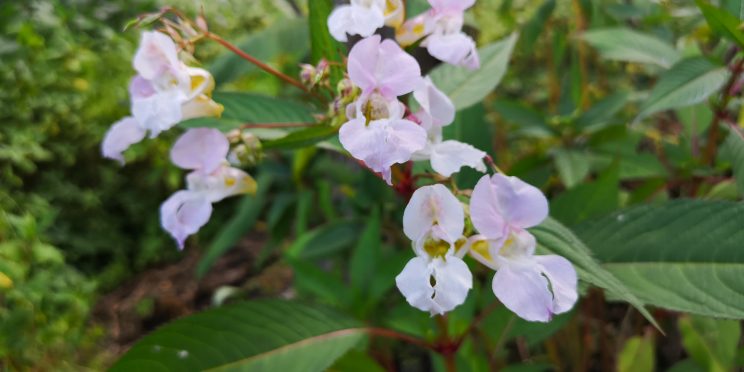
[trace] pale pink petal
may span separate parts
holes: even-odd
[[[183,249],[185,239],[189,236],[195,233],[204,225],[208,222],[212,212],[212,205],[201,194],[188,191],[178,191],[163,203],[160,210],[162,227],[171,234],[178,244],[179,249]]]
[[[150,131],[150,138],[157,137],[161,132],[169,129],[182,120],[182,104],[185,99],[185,94],[177,89],[173,89],[158,93],[146,97],[132,99],[131,106],[132,115],[135,117],[142,127]]]
[[[430,5],[438,12],[462,12],[474,5],[475,0],[428,0]]]
[[[492,289],[497,298],[509,309],[517,315],[526,320],[533,321],[547,322],[551,320],[553,313],[553,303],[552,295],[548,287],[548,282],[542,275],[537,264],[533,262],[502,264],[494,276],[492,283]]]
[[[460,32],[451,34],[433,34],[428,37],[425,42],[429,54],[438,59],[453,65],[462,66],[471,69],[475,69],[479,68],[479,61],[478,54],[475,42],[466,34]]]
[[[117,160],[123,165],[125,161],[122,152],[129,148],[130,146],[143,140],[145,136],[146,132],[133,117],[126,117],[113,124],[106,134],[102,143],[102,153],[104,157]]]
[[[516,177],[508,177],[501,174],[496,174],[491,178],[490,183],[501,207],[501,211],[508,224],[520,228],[529,228],[540,224],[548,215],[548,202],[544,194],[537,188],[523,181]]]
[[[334,9],[330,15],[327,22],[330,34],[337,40],[341,42],[347,42],[347,34],[353,25],[353,20],[351,16],[351,6],[343,5]]]
[[[359,35],[363,37],[367,37],[373,35],[377,29],[384,26],[385,22],[384,10],[377,6],[362,6],[351,4],[351,28],[349,33]]]
[[[381,94],[387,98],[397,97],[412,92],[418,85],[421,78],[421,71],[418,62],[410,55],[403,51],[395,41],[387,39],[380,44],[378,64],[376,68],[375,74],[377,81],[377,87]]]
[[[378,62],[381,37],[378,35],[374,35],[361,40],[354,45],[351,50],[348,57],[348,72],[350,80],[365,93],[369,93],[376,88],[377,82],[375,72]]]
[[[427,75],[419,84],[419,85],[413,93],[414,97],[419,104],[426,115],[427,120],[422,120],[424,128],[428,130],[430,126],[446,126],[454,121],[456,111],[454,105],[447,95],[442,92],[436,87]]]
[[[154,31],[145,31],[142,34],[139,46],[135,54],[133,61],[133,65],[138,74],[148,80],[154,80],[171,68],[180,65],[177,48],[172,39],[168,36],[160,32]]]
[[[464,211],[461,203],[446,187],[440,184],[419,187],[414,193],[404,211],[403,222],[404,232],[409,239],[416,241],[421,239],[431,231],[433,225],[437,223],[441,233],[439,237],[452,244],[462,235],[464,228]]]
[[[435,282],[433,302],[437,304],[437,311],[431,310],[432,314],[437,313],[441,315],[464,303],[467,296],[468,292],[472,287],[472,275],[466,263],[462,259],[448,254],[444,259],[439,258],[433,260],[432,264],[434,268],[433,273]]]
[[[432,300],[434,293],[434,289],[431,284],[430,280],[433,270],[428,264],[428,259],[421,257],[413,257],[406,265],[399,275],[395,279],[397,287],[410,305],[423,311],[432,311],[436,305]]]
[[[136,75],[131,81],[129,87],[129,91],[131,99],[137,99],[146,98],[156,94],[156,90],[152,85],[150,81],[144,78],[140,75]]]
[[[577,274],[572,264],[566,259],[560,256],[554,255],[534,256],[538,264],[542,265],[542,271],[550,282],[551,288],[553,295],[554,313],[559,314],[570,310],[574,305],[578,299],[577,286]]]
[[[462,167],[467,166],[475,169],[480,172],[486,172],[486,168],[483,159],[486,153],[468,144],[452,140],[448,140],[434,145],[431,152],[430,159],[433,170],[445,177],[449,177],[454,173],[459,171]]]
[[[204,195],[206,199],[212,203],[216,203],[227,197],[248,193],[252,194],[256,192],[257,185],[254,179],[247,173],[243,170],[231,167],[224,162],[214,171],[208,174],[197,171],[190,173],[187,177],[187,184],[190,191],[198,192]]]
[[[488,175],[484,175],[478,182],[473,190],[471,198],[470,209],[471,218],[474,226],[479,232],[488,238],[496,240],[505,238],[508,231],[508,222],[503,214],[502,208],[499,204],[499,199]]]
[[[171,161],[176,165],[184,169],[198,170],[202,173],[207,174],[212,172],[224,162],[229,150],[229,142],[223,133],[216,129],[210,128],[194,128],[187,131],[176,141],[172,148],[170,153]]]

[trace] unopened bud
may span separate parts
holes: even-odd
[[[230,152],[228,156],[228,161],[232,164],[238,166],[255,166],[262,160],[263,156],[262,146],[260,140],[252,133],[248,132],[244,132],[239,134],[240,141]]]
[[[345,78],[341,80],[340,80],[337,85],[337,91],[342,98],[347,97],[352,95],[354,91],[354,86],[350,79],[346,78]]]
[[[302,83],[308,86],[314,86],[315,77],[317,72],[316,67],[308,64],[301,64],[301,68],[300,77]]]

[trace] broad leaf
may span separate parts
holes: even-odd
[[[219,232],[207,249],[197,266],[197,276],[201,277],[206,274],[217,259],[233,248],[238,241],[253,228],[266,202],[266,196],[274,178],[270,173],[262,172],[257,179],[257,188],[256,195],[244,196],[238,206],[236,213]]]
[[[607,126],[607,124],[611,124],[614,115],[616,114],[624,107],[628,100],[628,94],[624,92],[620,92],[608,96],[601,100],[591,107],[578,118],[575,123],[578,129],[585,132],[594,132]]]
[[[571,226],[588,219],[607,214],[618,208],[619,204],[619,165],[613,165],[595,181],[578,185],[574,188],[570,189],[554,198],[550,202],[551,216],[552,216],[563,223]]]
[[[481,101],[496,88],[506,72],[513,49],[519,35],[515,33],[505,39],[479,49],[481,65],[480,69],[473,71],[460,67],[447,64],[443,64],[434,69],[430,74],[432,79],[438,88],[448,95],[458,110],[467,108]]]
[[[722,0],[721,3],[722,7],[732,14],[737,17],[741,20],[744,20],[744,1],[740,0]]]
[[[308,23],[306,19],[300,18],[296,19],[285,19],[275,22],[267,28],[252,35],[236,44],[240,49],[258,59],[265,62],[273,62],[281,59],[285,63],[292,63],[297,62],[308,52],[310,44],[307,35],[307,27]],[[257,70],[257,67],[233,53],[226,53],[213,62],[209,68],[218,85],[230,82],[246,74]]]
[[[644,307],[643,302],[634,294],[619,280],[597,262],[589,249],[573,232],[552,218],[549,218],[540,225],[530,230],[536,237],[541,251],[561,255],[572,262],[582,280],[590,284],[604,289],[610,296],[621,299],[631,304],[653,324],[657,326],[656,322],[650,314]]]
[[[734,15],[726,11],[726,9],[711,5],[703,0],[696,0],[696,3],[701,10],[708,24],[713,31],[722,36],[736,43],[741,47],[744,47],[744,33],[739,28],[741,22],[739,18],[739,14]]]
[[[636,296],[648,304],[673,310],[726,318],[744,319],[744,294],[740,291],[744,286],[744,254],[741,244],[744,239],[744,204],[730,202],[691,200],[676,200],[660,204],[639,206],[617,212],[607,217],[591,220],[577,227],[576,232],[591,249],[604,266],[630,288]]]
[[[366,290],[371,283],[370,279],[375,274],[380,257],[381,251],[381,231],[380,208],[376,207],[371,213],[352,253],[349,269],[349,273],[352,287],[363,292]]]
[[[331,137],[337,133],[339,128],[321,124],[294,131],[283,137],[263,143],[263,148],[268,149],[294,149],[316,144]]]
[[[289,258],[312,259],[328,256],[334,254],[351,246],[358,239],[360,227],[358,221],[346,221],[326,224],[309,231],[297,237],[295,241],[288,249],[286,253]]]
[[[302,293],[309,293],[336,307],[341,306],[346,306],[349,302],[351,298],[351,288],[339,277],[328,271],[323,270],[314,263],[300,259],[290,259],[288,260],[294,271],[294,279],[295,287]]]
[[[680,58],[680,54],[669,44],[655,37],[627,28],[615,28],[595,29],[588,31],[583,34],[583,39],[599,51],[602,56],[607,59],[630,62],[654,64],[664,68],[668,68],[677,62]]]
[[[238,121],[243,123],[254,124],[259,123],[263,124],[280,123],[313,123],[315,121],[309,108],[301,103],[284,99],[269,97],[261,95],[248,93],[226,92],[214,92],[214,100],[224,106],[224,111],[221,117],[226,120]]]
[[[561,149],[555,152],[554,159],[559,176],[564,185],[568,188],[572,188],[577,185],[586,178],[590,170],[590,160],[588,155],[584,152],[573,150],[565,150]]]
[[[239,303],[209,310],[177,320],[158,329],[138,342],[112,367],[111,371],[176,371],[199,370],[241,371],[319,371],[324,370],[363,339],[365,330],[356,322],[328,309],[291,302],[272,300]]]
[[[706,371],[722,372],[735,370],[735,361],[741,333],[739,321],[714,319],[696,316],[686,316],[679,319],[679,326],[683,344],[687,353],[699,366],[704,367]]]
[[[617,357],[617,372],[653,372],[655,369],[655,353],[653,340],[649,337],[644,337],[636,336],[628,339]]]
[[[729,78],[729,72],[726,67],[719,66],[702,57],[694,57],[680,61],[662,75],[642,107],[636,121],[654,113],[664,110],[692,105],[701,102],[720,89]]]
[[[731,163],[738,190],[740,194],[744,195],[744,139],[739,133],[732,130],[727,137],[722,147],[720,154],[721,158]]]

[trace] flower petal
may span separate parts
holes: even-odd
[[[462,12],[474,5],[475,0],[428,0],[430,5],[438,12]]]
[[[347,33],[352,28],[353,22],[351,15],[351,6],[343,5],[334,9],[330,15],[327,22],[330,34],[337,40],[341,42],[347,42]]]
[[[175,193],[161,205],[161,224],[163,228],[171,234],[178,244],[179,249],[183,249],[185,239],[189,236],[197,232],[202,226],[208,222],[212,212],[212,205],[201,194],[183,190]]]
[[[125,162],[122,153],[132,145],[141,141],[144,139],[146,132],[133,117],[126,117],[113,124],[106,134],[102,143],[102,153],[104,157],[117,160],[123,165]]]
[[[454,105],[447,95],[442,92],[436,87],[428,76],[421,80],[419,85],[413,93],[414,97],[421,107],[424,114],[422,118],[420,113],[415,114],[422,119],[422,124],[427,131],[431,126],[445,126],[453,122],[455,118],[455,109]]]
[[[421,76],[420,68],[417,61],[400,48],[394,41],[390,40],[381,41],[380,35],[373,35],[358,42],[349,53],[348,64],[349,77],[355,85],[361,88],[363,94],[367,95],[376,90],[386,98],[391,99],[408,93],[414,90],[419,83]]]
[[[436,284],[434,286],[435,293],[433,299],[438,306],[438,311],[430,311],[433,313],[443,314],[462,304],[465,300],[469,291],[472,287],[472,275],[466,263],[461,259],[451,255],[447,255],[444,260],[440,259],[435,259],[432,263],[434,267],[433,273]]]
[[[170,152],[171,160],[174,164],[184,169],[188,169],[197,170],[205,174],[211,173],[224,162],[229,150],[229,142],[222,132],[216,129],[210,128],[196,128],[187,130],[175,143]]]
[[[427,259],[422,257],[414,257],[409,261],[401,272],[396,278],[396,285],[409,304],[414,307],[424,311],[431,311],[433,304],[432,298],[434,295],[434,289],[431,285],[430,280],[433,269],[429,267]]]
[[[479,68],[480,64],[476,45],[473,39],[469,36],[461,32],[450,34],[431,34],[425,41],[426,46],[429,54],[438,59],[453,65],[462,66],[473,70]]]
[[[470,205],[470,215],[474,226],[478,231],[489,239],[497,240],[505,238],[508,232],[508,225],[499,203],[499,199],[488,175],[484,175],[478,182],[473,190]]]
[[[431,165],[434,171],[446,177],[450,177],[454,173],[459,171],[462,167],[467,166],[475,169],[480,172],[486,172],[486,168],[483,159],[486,153],[468,144],[452,140],[448,140],[432,146],[431,159]]]
[[[351,23],[350,34],[359,35],[363,37],[368,37],[374,34],[377,29],[384,26],[385,22],[384,10],[380,7],[375,5],[370,6],[356,5],[352,3],[350,15],[351,15]]]
[[[503,213],[509,224],[521,228],[529,228],[540,224],[548,215],[548,201],[544,194],[537,188],[513,176],[508,177],[501,174],[495,174],[491,179],[490,185],[494,190]]]
[[[358,86],[364,93],[369,93],[376,87],[377,83],[375,71],[378,62],[381,37],[378,35],[374,35],[361,40],[354,45],[349,53],[347,66],[349,77],[354,85]]]
[[[142,33],[140,43],[133,60],[133,65],[138,74],[148,80],[153,80],[157,78],[167,70],[173,67],[180,65],[177,48],[173,40],[168,36],[160,32],[154,31],[146,31]]]
[[[190,173],[187,177],[187,184],[190,191],[198,192],[204,195],[206,199],[212,203],[218,202],[225,198],[236,195],[249,193],[254,194],[257,187],[256,181],[247,173],[243,170],[231,167],[225,162],[210,174],[205,174],[201,172],[197,171]]]
[[[522,318],[529,321],[547,322],[551,320],[553,313],[552,295],[548,287],[548,281],[541,274],[539,265],[533,261],[502,264],[492,280],[492,289],[497,298],[509,309]]]
[[[461,203],[446,187],[440,184],[422,186],[414,192],[404,211],[403,222],[404,232],[408,238],[414,241],[418,241],[431,231],[433,225],[437,224],[444,236],[444,240],[453,243],[462,236],[464,228],[464,211]]]
[[[542,265],[542,271],[549,279],[553,295],[554,313],[559,314],[570,310],[574,305],[578,299],[577,286],[577,275],[573,266],[568,260],[563,257],[555,255],[534,256],[538,264]]]
[[[131,113],[144,128],[150,130],[150,138],[154,138],[161,132],[169,129],[182,120],[182,104],[185,100],[185,94],[177,89],[173,89],[140,98],[133,98],[131,104]]]

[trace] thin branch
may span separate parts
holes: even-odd
[[[255,65],[261,69],[294,86],[309,94],[314,96],[314,93],[301,83],[295,79],[275,69],[259,60],[247,53],[246,53],[236,46],[217,35],[206,30],[204,36],[220,44],[240,57]]]
[[[432,344],[428,342],[410,335],[396,331],[391,329],[370,327],[372,328],[365,328],[366,332],[371,335],[400,340],[429,350],[436,351],[436,348]]]

